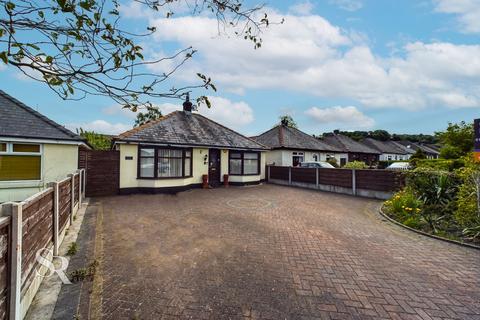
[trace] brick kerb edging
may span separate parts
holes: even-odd
[[[478,246],[471,244],[465,243],[455,240],[445,238],[427,233],[410,227],[403,224],[395,220],[387,215],[383,212],[383,206],[378,210],[379,214],[391,222],[406,229],[414,232],[418,234],[422,235],[435,239],[447,242],[466,247],[471,248],[478,250],[480,250],[480,246]]]

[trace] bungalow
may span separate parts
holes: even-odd
[[[48,182],[56,181],[64,178],[78,169],[78,154],[79,146],[88,147],[82,138],[46,117],[0,90],[0,202],[23,200],[43,189]]]
[[[355,161],[362,161],[369,165],[371,165],[379,161],[380,152],[366,145],[356,141],[344,135],[338,133],[338,131],[333,131],[335,132],[327,134],[323,137],[323,141],[328,144],[332,145],[338,148],[343,152],[347,153],[348,157],[347,162]]]
[[[401,145],[393,141],[384,141],[376,140],[372,138],[367,138],[362,141],[362,143],[380,152],[379,161],[391,161],[404,160],[408,160],[412,154],[412,152]]]
[[[183,105],[183,111],[175,111],[159,119],[125,132],[114,138],[114,148],[120,152],[120,193],[125,194],[143,192],[151,193],[162,192],[175,192],[201,186],[204,178],[208,176],[208,182],[211,187],[219,186],[226,178],[230,184],[235,185],[257,184],[265,179],[265,155],[266,147],[238,133],[199,114],[192,112],[192,103],[187,100]]]
[[[421,149],[425,154],[428,160],[429,159],[438,159],[440,153],[437,146],[427,145],[420,143],[416,143],[408,141],[394,141],[397,143],[401,145],[408,150],[410,150],[413,154],[419,149]]]
[[[308,161],[327,161],[335,157],[338,164],[346,162],[347,157],[347,153],[342,153],[340,149],[334,146],[329,145],[295,128],[288,126],[286,122],[283,122],[273,128],[259,135],[251,138],[260,143],[272,149],[266,153],[266,163],[281,166],[298,166],[301,162]]]

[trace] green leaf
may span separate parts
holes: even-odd
[[[8,60],[7,53],[6,51],[2,51],[1,53],[0,51],[0,59],[6,64],[8,64]]]

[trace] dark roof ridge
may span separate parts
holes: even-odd
[[[84,141],[85,139],[82,138],[78,135],[69,130],[52,120],[45,116],[40,113],[22,102],[11,96],[2,90],[0,90],[0,95],[16,104],[18,106],[50,125],[61,131],[65,134],[73,138]]]

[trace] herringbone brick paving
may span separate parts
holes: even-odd
[[[100,310],[95,310],[105,319],[421,319],[480,319],[480,252],[417,235],[382,220],[376,212],[381,202],[339,195],[270,185],[251,187],[190,191],[176,195],[139,195],[104,198],[99,202],[103,209],[103,256],[99,277],[102,281]]]

